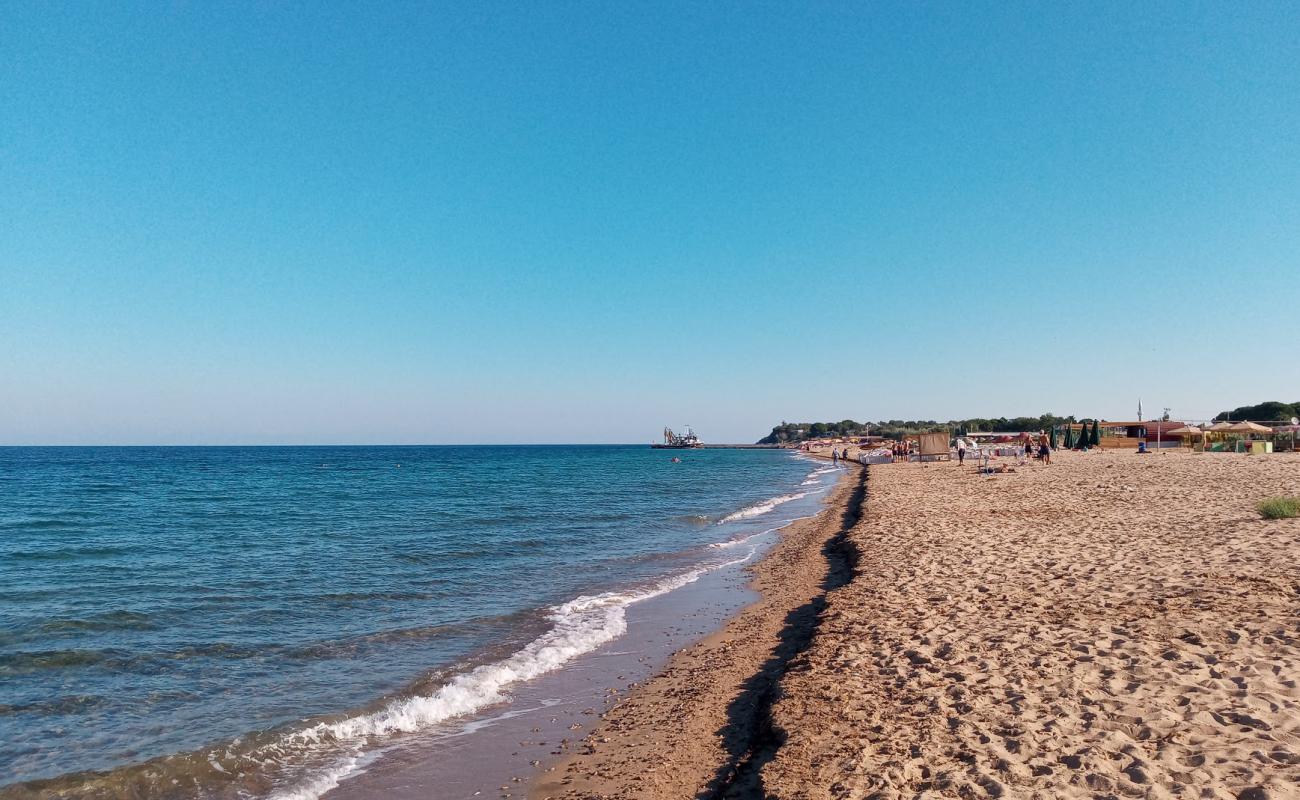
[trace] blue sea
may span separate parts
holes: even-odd
[[[623,635],[626,608],[754,554],[747,540],[815,509],[835,472],[786,450],[653,450],[645,446],[0,448],[0,797],[88,797],[315,798],[373,749],[403,735],[448,725],[510,702],[511,689]]]

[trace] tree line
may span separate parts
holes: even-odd
[[[1051,427],[1080,422],[1074,415],[1063,417],[1048,412],[1036,417],[994,418],[973,418],[943,422],[932,420],[892,420],[872,422],[859,422],[849,419],[836,422],[785,422],[773,427],[770,433],[758,441],[759,444],[792,444],[815,438],[864,436],[869,433],[895,439],[909,435],[946,430],[959,435],[969,432],[1008,432],[1050,430]]]
[[[1238,421],[1249,420],[1254,422],[1267,421],[1284,421],[1294,417],[1300,417],[1300,401],[1292,403],[1286,403],[1275,401],[1268,401],[1256,405],[1239,407],[1230,411],[1223,411],[1214,417],[1214,421]]]

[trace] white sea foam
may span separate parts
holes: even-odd
[[[774,533],[793,520],[790,520],[774,527],[768,528],[759,532],[729,540],[710,544],[710,547],[716,549],[727,549],[748,543],[758,537]]]
[[[762,501],[730,514],[719,520],[719,524],[750,518],[768,513],[780,505],[791,501],[800,499],[807,496],[810,492],[797,492],[791,494],[779,496]]]
[[[550,610],[551,629],[507,658],[458,675],[430,694],[395,700],[373,713],[321,723],[286,735],[284,743],[309,746],[321,744],[350,745],[359,750],[362,745],[385,735],[414,732],[506,700],[508,687],[558,669],[572,659],[612,641],[626,631],[626,609],[633,604],[668,593],[693,582],[712,570],[743,563],[753,557],[753,551],[744,557],[691,570],[638,590],[581,596]],[[358,768],[358,758],[349,758],[304,782],[274,795],[275,800],[313,800],[336,786],[342,778]]]
[[[349,757],[322,771],[295,787],[274,792],[269,796],[269,800],[315,800],[327,792],[339,786],[342,780],[358,770],[361,764],[361,758]]]

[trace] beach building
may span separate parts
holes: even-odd
[[[1099,447],[1107,449],[1137,449],[1140,443],[1145,443],[1148,448],[1163,447],[1181,447],[1184,439],[1175,430],[1185,427],[1186,423],[1179,421],[1152,420],[1148,421],[1112,421],[1100,420]],[[1091,422],[1084,424],[1077,423],[1066,426],[1072,429],[1077,437],[1084,428],[1091,429]]]

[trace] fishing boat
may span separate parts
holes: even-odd
[[[663,433],[663,442],[652,444],[651,447],[657,449],[683,449],[700,448],[704,446],[690,426],[685,426],[684,433],[678,435],[670,428],[665,427]]]

